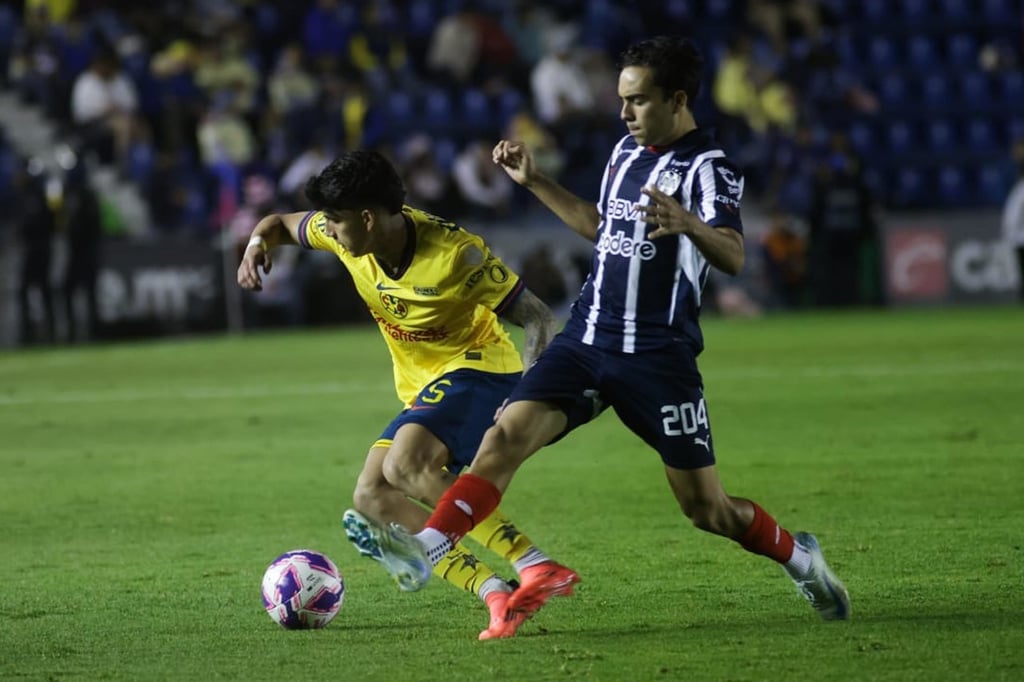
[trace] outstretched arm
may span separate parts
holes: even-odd
[[[511,306],[501,314],[501,318],[524,329],[525,333],[525,341],[522,354],[523,358],[524,372],[528,371],[542,351],[550,342],[556,333],[557,321],[549,307],[527,288],[524,288]]]
[[[516,182],[529,190],[570,228],[591,241],[595,241],[600,219],[596,206],[570,192],[554,180],[537,170],[532,154],[522,142],[500,140],[492,151],[492,159]]]
[[[264,273],[269,273],[272,265],[269,249],[277,245],[298,243],[298,227],[306,212],[284,214],[273,214],[266,216],[259,221],[252,232],[237,272],[238,285],[245,289],[259,291],[262,287],[262,279],[259,271],[261,267]]]

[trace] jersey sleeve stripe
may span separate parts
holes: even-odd
[[[509,293],[494,310],[495,314],[499,315],[512,305],[522,292],[524,288],[524,283],[521,278]]]
[[[704,163],[698,171],[698,186],[702,196],[701,204],[698,210],[698,214],[705,223],[711,224],[718,214],[715,204],[718,189],[713,168],[711,163]]]
[[[297,232],[299,241],[302,246],[307,249],[311,249],[313,248],[308,238],[307,231],[310,219],[315,213],[315,211],[309,211],[301,220],[298,226]]]

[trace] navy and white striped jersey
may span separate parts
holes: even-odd
[[[656,186],[711,226],[732,228],[743,233],[739,209],[744,183],[740,170],[730,162],[709,133],[697,128],[667,147],[657,149],[639,146],[629,134],[617,143],[606,166],[597,207],[601,218],[589,273],[563,333],[595,347],[632,353],[676,343],[688,344],[696,356],[704,347],[698,320],[702,290],[711,267],[688,237],[676,234],[648,241],[646,234],[655,228],[643,221],[644,213],[639,207],[649,204],[651,199],[640,191],[644,186]]]

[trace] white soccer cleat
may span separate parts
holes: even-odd
[[[850,617],[850,604],[847,590],[843,584],[828,567],[816,537],[811,533],[799,532],[794,535],[794,540],[808,551],[811,557],[811,565],[807,573],[801,577],[792,577],[799,591],[811,604],[823,620],[844,620]]]
[[[402,591],[416,591],[422,589],[428,582],[433,569],[422,544],[400,524],[394,523],[381,527],[355,510],[350,509],[343,514],[343,525],[349,538],[353,541],[360,553],[370,556],[378,560],[395,580]]]

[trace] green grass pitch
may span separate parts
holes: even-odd
[[[512,640],[477,642],[487,612],[476,599],[435,580],[422,593],[401,594],[381,569],[348,546],[338,524],[367,448],[397,410],[386,351],[372,328],[12,352],[0,357],[0,679],[36,679],[635,680],[1024,680],[1024,310],[997,308],[782,316],[753,321],[708,319],[702,363],[721,474],[730,493],[754,498],[790,529],[813,530],[852,595],[853,619],[844,623],[820,623],[776,565],[688,526],[668,492],[658,459],[608,413],[524,465],[502,506],[543,549],[579,570],[583,579],[575,597],[553,601]],[[346,579],[346,600],[339,617],[323,631],[283,632],[262,611],[258,588],[263,569],[278,553],[303,547],[317,548],[335,559]]]

